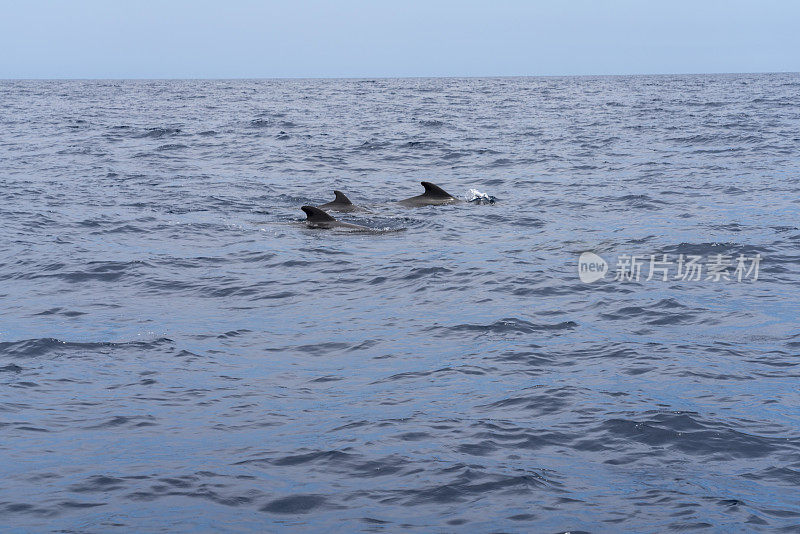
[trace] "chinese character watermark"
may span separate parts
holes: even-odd
[[[666,254],[655,255],[619,254],[613,272],[613,281],[623,282],[656,281],[666,282],[675,281],[700,282],[738,282],[749,281],[754,282],[758,280],[762,257],[759,253],[751,257],[741,253],[737,257],[721,254],[711,255],[705,258],[699,255],[685,254],[674,255]],[[604,278],[609,271],[609,264],[600,256],[592,252],[585,252],[580,255],[578,262],[578,271],[580,280],[585,283],[590,283]]]

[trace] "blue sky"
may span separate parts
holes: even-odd
[[[142,78],[331,77],[544,75],[799,71],[800,67],[800,2],[793,0],[549,0],[426,0],[295,0],[277,1],[229,0],[0,0],[0,78]]]

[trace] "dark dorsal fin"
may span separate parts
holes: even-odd
[[[352,205],[353,205],[349,198],[342,192],[338,190],[334,190],[335,198],[334,202],[339,204]]]
[[[425,192],[422,196],[441,198],[453,198],[452,196],[438,186],[432,183],[425,181],[421,182],[421,184],[424,188]]]
[[[316,222],[329,222],[337,220],[324,211],[318,208],[311,206],[302,206],[302,210],[307,214],[307,221]]]

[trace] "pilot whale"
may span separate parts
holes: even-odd
[[[425,190],[423,194],[399,201],[398,203],[407,207],[417,207],[433,205],[442,205],[456,203],[460,201],[435,184],[425,181],[421,183]]]
[[[338,228],[363,231],[372,231],[372,229],[364,226],[342,222],[336,219],[318,207],[308,206],[302,206],[302,210],[306,213],[307,217],[306,222],[309,227],[314,228],[320,228],[327,229]]]
[[[332,201],[318,206],[319,209],[330,211],[330,210],[342,212],[349,212],[363,210],[358,206],[354,205],[344,193],[338,190],[334,190],[335,199]]]

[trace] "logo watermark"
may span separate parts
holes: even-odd
[[[604,278],[608,270],[608,263],[600,256],[592,252],[585,252],[580,255],[578,267],[580,280],[585,283],[590,283],[598,280]]]
[[[757,281],[759,277],[759,270],[762,259],[762,255],[749,256],[742,254],[735,256],[720,254],[706,256],[686,254],[673,255],[667,254],[651,254],[647,255],[627,254],[620,254],[617,259],[611,280],[621,282],[657,281],[722,282],[732,282]],[[609,271],[609,264],[599,255],[588,251],[581,254],[578,260],[578,272],[580,280],[585,283],[590,283],[604,278]]]

